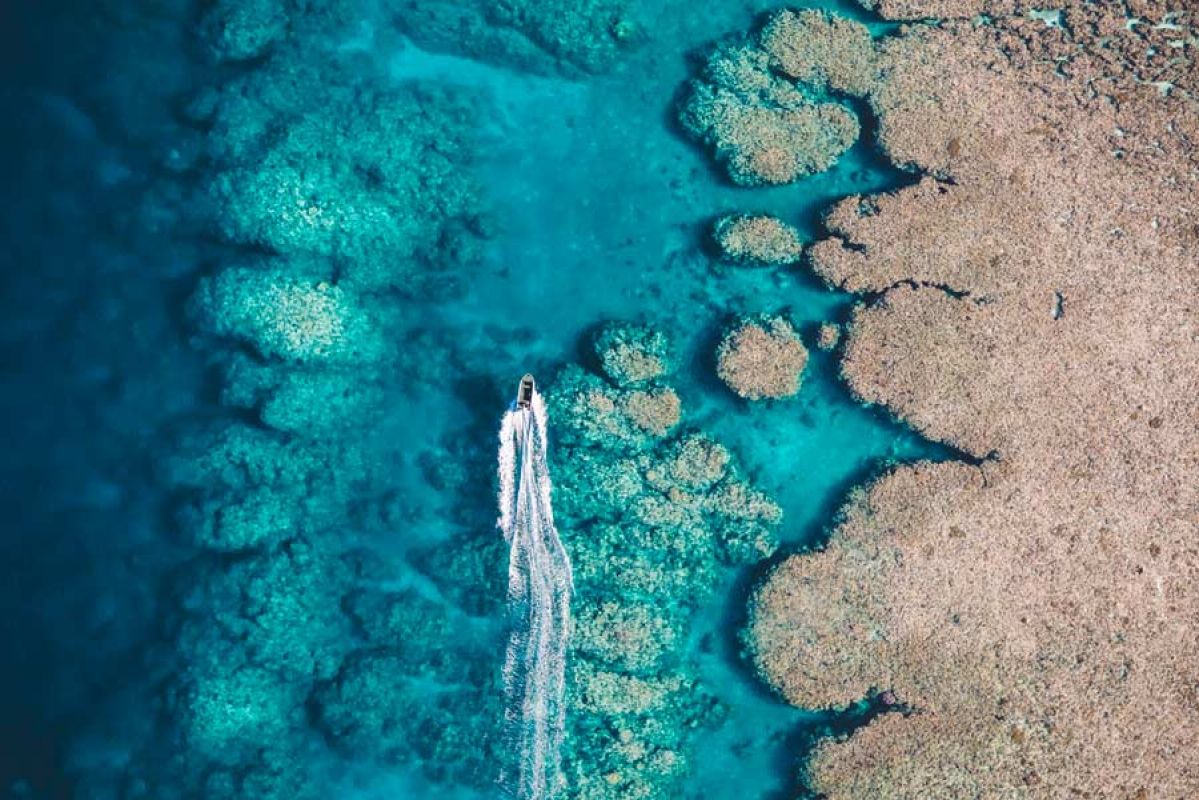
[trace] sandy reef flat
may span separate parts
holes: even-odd
[[[826,280],[872,298],[852,316],[841,371],[858,397],[887,407],[928,436],[957,446],[975,462],[901,466],[853,494],[826,547],[785,560],[758,590],[748,637],[762,675],[788,699],[804,706],[838,705],[886,689],[906,711],[885,715],[846,739],[818,746],[809,768],[812,787],[832,798],[1092,797],[1181,798],[1199,794],[1199,587],[1199,315],[1199,150],[1194,20],[1178,3],[1072,4],[1037,14],[1009,3],[882,3],[879,12],[896,18],[957,17],[934,27],[912,26],[878,44],[879,75],[868,94],[889,157],[925,173],[920,183],[888,195],[848,198],[828,213],[829,236],[810,248],[811,267]]]

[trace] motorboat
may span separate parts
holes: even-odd
[[[521,379],[519,383],[515,403],[517,408],[527,409],[531,406],[534,390],[534,377],[530,374],[526,373]]]

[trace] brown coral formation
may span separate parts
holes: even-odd
[[[772,216],[764,215],[731,215],[718,220],[714,230],[714,238],[725,258],[731,261],[751,265],[776,266],[795,263],[802,255],[803,243],[798,231],[793,227]]]
[[[604,373],[618,386],[625,387],[639,386],[663,377],[674,370],[668,342],[663,334],[646,326],[620,322],[603,326],[597,333],[593,343],[593,348]]]
[[[773,72],[770,55],[752,45],[720,48],[709,61],[702,80],[693,83],[680,111],[680,123],[693,137],[712,146],[733,181],[741,185],[784,184],[830,168],[858,137],[860,124],[852,112],[838,103],[812,101],[818,87],[800,85]]]
[[[839,326],[831,323],[822,323],[817,330],[816,341],[817,347],[823,351],[831,351],[837,346],[841,338],[841,331]]]
[[[829,282],[882,297],[857,309],[844,347],[843,374],[859,397],[885,405],[929,435],[982,459],[979,464],[922,464],[899,468],[852,496],[825,550],[787,559],[757,592],[748,634],[761,674],[787,698],[805,706],[839,706],[874,691],[891,690],[914,713],[885,715],[846,739],[822,743],[808,765],[811,788],[830,798],[1186,798],[1199,796],[1199,403],[1199,167],[1194,22],[1181,6],[1141,1],[1124,5],[1067,3],[1061,13],[912,27],[878,46],[879,78],[866,95],[880,122],[880,140],[895,162],[920,168],[931,177],[887,197],[847,199],[829,213],[830,239],[810,248],[814,268]],[[1011,10],[1006,3],[880,2],[884,13],[910,16]]]
[[[656,436],[663,436],[681,420],[681,403],[679,397],[671,387],[653,390],[639,390],[629,393],[621,409],[627,417],[639,430],[648,432]]]
[[[722,340],[717,349],[717,374],[737,395],[750,400],[775,399],[793,396],[798,393],[802,372],[807,362],[808,353],[790,322],[780,317],[767,317],[741,323],[729,331]]]
[[[770,58],[771,66],[793,79],[810,84],[826,86],[835,91],[856,95],[868,92],[875,79],[877,70],[873,43],[868,29],[856,22],[840,16],[810,9],[799,11],[783,11],[773,17],[764,28],[760,36],[760,47]]]

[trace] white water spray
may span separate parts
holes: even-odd
[[[542,800],[553,797],[560,782],[560,751],[565,725],[565,662],[570,623],[570,602],[573,585],[571,565],[554,526],[547,455],[547,416],[543,398],[534,390],[528,407],[516,407],[506,413],[501,426],[498,459],[499,485],[499,526],[510,547],[508,605],[511,629],[503,672],[506,696],[505,725],[511,749],[511,761],[500,776],[506,793],[518,800]]]

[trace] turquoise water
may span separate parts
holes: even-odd
[[[835,356],[813,349],[801,394],[790,401],[750,407],[717,383],[711,361],[717,333],[731,313],[786,310],[811,335],[819,322],[845,320],[854,298],[824,288],[799,268],[776,270],[724,266],[707,254],[704,236],[712,218],[729,211],[770,212],[794,224],[809,239],[819,236],[821,210],[847,194],[885,191],[912,180],[882,158],[866,134],[834,169],[789,187],[748,190],[733,187],[714,170],[703,152],[678,134],[671,120],[671,100],[694,70],[681,55],[723,35],[748,28],[754,17],[749,8],[724,14],[718,9],[707,19],[678,19],[615,74],[580,82],[526,76],[408,47],[393,60],[393,76],[447,81],[485,94],[496,110],[483,132],[487,144],[481,167],[484,187],[497,208],[497,236],[488,244],[486,270],[472,281],[467,297],[440,311],[439,324],[463,332],[517,340],[521,346],[498,349],[489,365],[497,382],[532,366],[544,369],[577,359],[585,333],[602,319],[638,319],[671,333],[684,353],[677,382],[688,423],[726,444],[756,481],[785,511],[780,534],[789,549],[817,544],[848,489],[891,461],[946,457],[947,453],[851,398],[837,378]],[[724,572],[716,598],[698,610],[686,649],[706,687],[728,710],[721,724],[697,736],[692,769],[679,789],[685,796],[722,799],[794,796],[804,742],[818,731],[852,725],[857,714],[824,715],[787,707],[757,683],[742,660],[734,633],[743,617],[746,591],[762,568],[747,567]],[[565,529],[564,541],[587,534]],[[855,13],[843,4],[827,4],[842,12]]]
[[[651,785],[651,797],[754,799],[799,796],[799,765],[814,736],[846,729],[872,712],[809,713],[778,702],[743,663],[737,638],[752,584],[773,560],[819,543],[847,490],[890,462],[952,455],[854,400],[838,379],[835,356],[812,347],[817,325],[846,319],[856,299],[827,289],[801,268],[734,268],[714,259],[706,235],[714,218],[733,210],[775,213],[811,239],[821,236],[820,214],[833,201],[911,182],[873,147],[868,117],[862,139],[829,171],[782,188],[736,189],[674,123],[675,102],[714,41],[749,29],[774,4],[716,3],[696,12],[662,3],[641,41],[610,68],[588,77],[521,69],[440,36],[437,52],[419,47],[367,4],[295,27],[317,81],[288,74],[267,56],[217,67],[194,55],[195,10],[186,4],[151,13],[107,3],[98,45],[82,13],[69,6],[28,24],[41,41],[83,30],[82,54],[4,96],[13,108],[31,112],[30,180],[5,186],[6,207],[23,208],[5,236],[20,245],[4,298],[11,308],[4,334],[10,418],[31,420],[6,457],[12,497],[31,497],[16,516],[9,562],[27,564],[13,633],[37,642],[13,667],[6,738],[35,729],[0,777],[36,797],[495,797],[501,738],[506,551],[495,527],[495,434],[520,374],[532,370],[553,400],[572,364],[596,371],[590,336],[609,321],[638,321],[666,334],[675,349],[676,371],[661,380],[679,393],[683,433],[702,433],[725,446],[734,465],[726,479],[764,492],[783,512],[759,558],[695,555],[681,567],[696,585],[649,594],[587,558],[630,523],[629,510],[591,497],[591,484],[622,458],[666,459],[680,433],[660,442],[581,441],[576,420],[550,418],[558,528],[578,574],[577,619],[610,598],[667,619],[654,665],[625,671],[638,677],[682,680],[664,707],[611,715],[578,700],[567,715],[567,769],[607,771],[588,797],[637,795],[603,788],[613,757],[612,729],[653,729],[654,754],[677,750],[687,767]],[[812,351],[799,395],[791,400],[748,405],[714,377],[713,353],[722,328],[736,314],[785,311]],[[368,210],[326,229],[278,226],[273,188],[296,184],[334,214],[339,201]],[[269,98],[268,109],[202,102],[204,86],[239,86],[242,96]],[[815,4],[889,31],[849,3]],[[606,663],[595,652],[576,654],[569,670]],[[353,331],[345,351],[320,338]],[[421,161],[415,186],[403,182],[408,161]],[[701,519],[735,536],[738,524]]]

